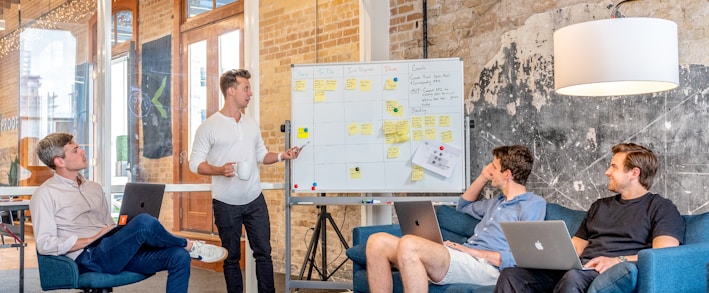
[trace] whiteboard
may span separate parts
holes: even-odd
[[[463,98],[464,89],[462,60],[456,58],[355,63],[296,64],[291,66],[291,145],[304,147],[297,159],[291,162],[291,191],[296,192],[417,192],[462,192],[465,188],[465,134]],[[447,172],[435,171],[427,162],[436,163],[439,155],[444,158],[442,166]]]

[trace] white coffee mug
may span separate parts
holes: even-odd
[[[251,176],[252,171],[255,164],[253,162],[245,161],[243,162],[239,162],[235,165],[237,165],[237,170],[238,178],[241,180],[249,180]]]

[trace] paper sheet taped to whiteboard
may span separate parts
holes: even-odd
[[[458,161],[460,161],[462,153],[462,149],[439,141],[425,141],[419,145],[412,160],[413,163],[424,168],[425,169],[445,177],[450,177]]]

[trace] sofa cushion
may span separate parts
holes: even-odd
[[[684,244],[700,243],[709,242],[709,233],[706,232],[709,231],[709,212],[696,215],[683,215],[686,225],[686,230],[685,235]]]
[[[592,282],[587,291],[587,293],[603,293],[626,292],[630,293],[637,291],[637,280],[638,270],[636,264],[633,262],[623,262],[615,265],[601,274]]]
[[[585,216],[586,211],[574,210],[570,209],[557,204],[552,203],[548,203],[546,209],[545,220],[563,220],[565,223],[570,234],[570,235],[574,235],[578,229]]]
[[[472,216],[458,212],[454,206],[442,205],[437,207],[436,214],[441,230],[442,236],[444,240],[448,240],[459,243],[463,243],[469,237],[474,234],[475,227],[480,221]]]

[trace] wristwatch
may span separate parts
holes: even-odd
[[[626,262],[627,260],[628,259],[624,256],[618,256],[617,258],[619,263]]]

